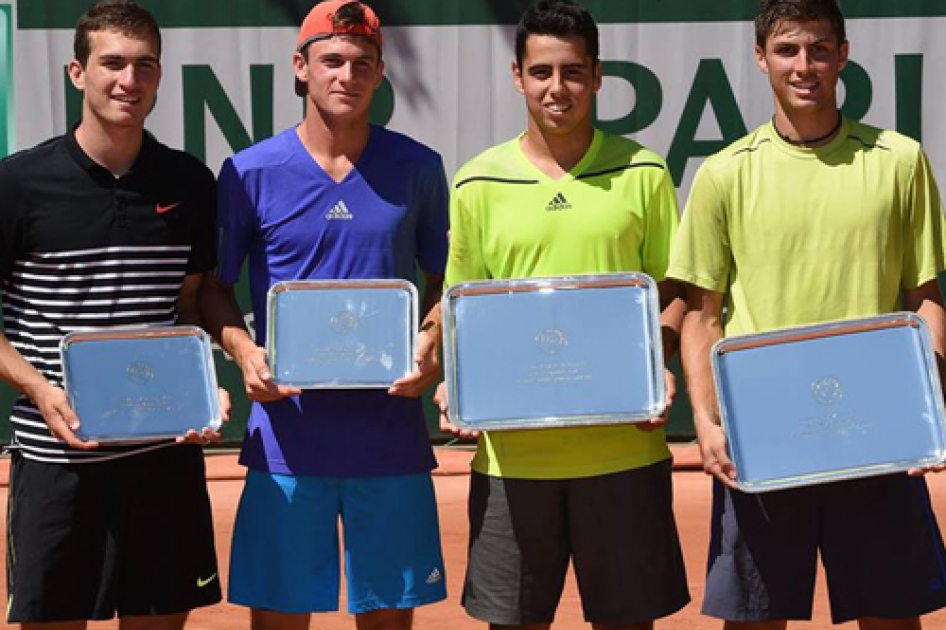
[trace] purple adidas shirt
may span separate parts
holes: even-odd
[[[341,183],[332,180],[302,146],[294,127],[244,150],[224,163],[218,181],[218,212],[221,235],[218,276],[225,283],[236,283],[247,258],[257,340],[265,340],[266,326],[265,300],[268,289],[278,281],[300,279],[400,278],[416,282],[416,265],[430,273],[442,273],[446,263],[448,190],[441,159],[434,151],[400,134],[373,126],[368,145],[354,168]],[[251,469],[281,474],[320,476],[377,476],[426,472],[435,466],[420,400],[390,396],[383,390],[308,390],[298,397],[252,406],[240,461]]]

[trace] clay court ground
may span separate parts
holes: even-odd
[[[418,630],[451,630],[484,629],[486,625],[468,618],[459,603],[466,552],[467,527],[466,508],[469,462],[472,453],[468,450],[439,448],[436,452],[441,465],[435,476],[446,565],[449,596],[447,601],[417,610],[415,626]],[[698,603],[702,597],[704,585],[703,577],[709,533],[710,481],[701,471],[692,469],[696,456],[693,447],[674,448],[678,471],[674,473],[675,510],[685,555],[692,601],[684,610],[658,623],[657,630],[689,630],[720,629],[721,623],[699,615]],[[226,586],[228,558],[234,515],[242,484],[243,468],[236,464],[234,453],[210,453],[207,457],[210,494],[212,498],[222,581]],[[187,626],[189,630],[238,630],[249,627],[246,609],[224,603],[194,612]],[[561,629],[587,628],[583,621],[574,579],[569,578],[554,628]],[[813,622],[792,624],[792,628],[814,630],[833,628],[852,630],[857,626],[853,623],[833,627],[830,623],[823,578],[818,585]],[[343,613],[315,615],[310,628],[322,630],[354,630],[353,620]],[[929,477],[934,506],[942,524],[946,525],[946,474]],[[946,630],[946,611],[926,616],[924,627],[928,630]],[[7,459],[0,462],[0,501],[6,503]],[[90,629],[117,629],[117,621],[90,624]],[[2,522],[5,537],[5,518]],[[2,601],[6,600],[5,588]]]

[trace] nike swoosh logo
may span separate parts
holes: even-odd
[[[213,581],[217,577],[217,573],[215,573],[209,577],[205,579],[197,578],[197,588],[204,588]]]
[[[155,211],[160,214],[167,212],[179,206],[181,202],[177,202],[172,204],[167,205],[155,204]]]

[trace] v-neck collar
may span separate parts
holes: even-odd
[[[562,184],[576,180],[588,167],[595,159],[603,141],[603,133],[595,127],[592,141],[585,153],[575,166],[557,179],[551,177],[535,165],[528,157],[522,149],[522,139],[526,132],[521,133],[515,140],[515,151],[523,168],[542,183]]]
[[[361,154],[347,174],[340,180],[333,179],[309,152],[299,136],[298,127],[294,127],[290,130],[291,140],[295,149],[299,152],[303,159],[308,161],[319,177],[332,185],[339,186],[345,185],[354,179],[361,177],[360,172],[371,160],[375,151],[378,129],[371,124],[367,143]]]

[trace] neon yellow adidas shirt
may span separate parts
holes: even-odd
[[[665,162],[656,154],[630,140],[596,131],[590,149],[575,167],[558,181],[550,178],[532,164],[521,151],[519,137],[489,149],[462,167],[455,177],[451,197],[450,254],[446,274],[447,285],[473,280],[499,279],[629,271],[644,271],[658,281],[663,280],[678,219],[675,191]],[[616,472],[647,465],[670,457],[663,430],[645,433],[630,425],[618,426],[483,432],[473,466],[476,471],[494,476],[536,479],[575,478]]]

